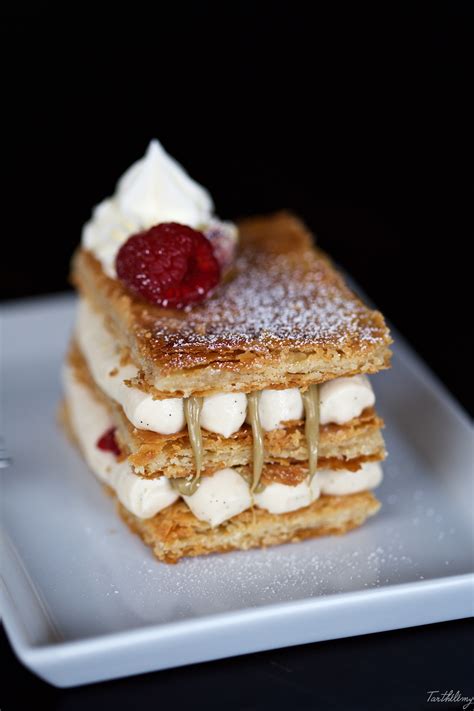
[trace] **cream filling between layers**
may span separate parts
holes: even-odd
[[[182,497],[196,518],[207,522],[212,526],[216,526],[251,507],[252,503],[272,513],[285,513],[307,506],[319,497],[320,493],[339,495],[349,494],[375,487],[382,480],[382,471],[379,463],[365,463],[358,472],[321,470],[311,483],[307,480],[296,486],[289,486],[277,483],[268,484],[262,492],[251,495],[249,485],[235,469],[226,468],[209,477],[203,477],[194,495]],[[113,489],[124,507],[139,518],[149,518],[176,501],[180,496],[166,477],[143,479],[135,474],[126,460],[119,462],[113,454],[98,449],[96,445],[99,438],[112,424],[106,408],[95,399],[84,385],[77,381],[71,368],[66,366],[63,377],[65,394],[72,426],[88,464],[97,477]]]
[[[129,464],[126,460],[119,462],[111,452],[101,450],[96,445],[102,434],[110,428],[112,424],[106,408],[91,395],[88,389],[77,381],[71,368],[65,366],[63,374],[63,383],[69,415],[74,432],[86,460],[92,470],[100,480],[114,490],[118,498],[125,508],[138,517],[149,518],[175,502],[180,497],[165,477],[147,480],[139,477],[133,473]]]
[[[78,306],[78,312],[75,332],[78,343],[95,383],[113,400],[121,405],[129,421],[137,428],[156,432],[162,434],[173,434],[183,430],[186,424],[183,398],[154,399],[151,395],[137,388],[129,387],[123,382],[137,376],[139,370],[132,364],[120,365],[120,354],[116,341],[106,327],[103,318],[82,298]],[[241,393],[223,393],[204,398],[200,418],[201,427],[226,437],[239,430],[245,421],[247,406],[247,397]]]
[[[164,434],[174,434],[186,427],[183,398],[154,399],[151,395],[136,388],[128,387],[124,381],[134,378],[139,370],[132,364],[121,365],[119,348],[112,335],[105,326],[104,319],[82,298],[79,303],[76,327],[76,338],[95,382],[109,397],[121,405],[128,419],[135,427]],[[320,423],[324,425],[331,422],[342,424],[360,415],[364,409],[374,404],[375,396],[367,376],[358,375],[334,379],[319,386]],[[204,429],[228,437],[238,431],[246,421],[248,410],[248,397],[243,393],[219,393],[203,399],[199,423]],[[296,388],[281,390],[265,389],[258,394],[258,412],[262,429],[268,431],[281,428],[286,421],[304,419],[303,394]]]

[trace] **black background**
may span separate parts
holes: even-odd
[[[4,166],[10,190],[2,209],[1,291],[6,300],[67,289],[68,260],[93,205],[112,192],[118,176],[145,151],[149,139],[155,136],[212,194],[221,217],[230,218],[288,207],[303,216],[320,243],[356,280],[433,368],[461,402],[472,411],[472,389],[465,375],[471,357],[472,211],[472,75],[473,15],[470,3],[316,4],[299,2],[169,3],[104,8],[42,5],[3,18],[1,41],[4,75]],[[465,623],[446,625],[269,653],[269,661],[286,656],[282,666],[303,670],[295,687],[295,707],[316,708],[319,699],[325,708],[365,708],[372,708],[371,685],[386,683],[394,699],[422,709],[426,684],[467,684],[467,670],[444,660],[453,674],[441,677],[443,648],[457,647],[460,656],[470,656]],[[158,704],[162,686],[192,703],[195,683],[201,679],[206,694],[220,694],[228,708],[262,708],[278,699],[279,683],[259,670],[268,657],[257,656],[150,676],[143,681],[119,682],[63,699],[101,700],[116,704],[125,688]],[[359,657],[373,659],[374,670],[364,667],[364,679],[351,672],[351,694],[314,693],[314,706],[307,698],[316,683],[338,689],[344,682],[344,672]],[[249,678],[255,687],[254,698],[229,703],[229,690]],[[412,652],[422,673],[403,692],[403,678]],[[10,683],[39,687],[11,661]],[[336,663],[318,679],[323,653]]]
[[[4,152],[10,158],[7,176],[12,195],[3,206],[3,242],[10,256],[2,260],[1,290],[8,299],[67,288],[68,260],[93,205],[113,192],[117,177],[145,151],[149,139],[156,135],[193,176],[210,189],[221,217],[229,218],[288,207],[303,216],[324,248],[349,271],[467,407],[473,404],[460,372],[471,357],[469,331],[466,327],[471,291],[472,191],[472,77],[473,5],[454,2],[362,5],[261,2],[212,3],[162,3],[122,10],[116,4],[101,16],[95,6],[65,13],[62,5],[5,20],[1,38],[7,97],[5,117],[11,121]]]

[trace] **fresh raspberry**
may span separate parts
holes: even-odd
[[[116,434],[116,427],[112,427],[104,433],[97,441],[96,446],[100,449],[104,451],[108,451],[112,452],[115,456],[119,456],[121,452],[116,439],[115,432]]]
[[[116,260],[116,269],[118,277],[132,293],[152,303],[166,307],[183,308],[190,304],[202,301],[218,283],[220,278],[220,268],[210,243],[203,234],[187,226],[176,223],[162,223],[142,232],[131,236],[119,250]]]

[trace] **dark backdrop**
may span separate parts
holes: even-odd
[[[213,194],[219,215],[229,218],[288,207],[301,214],[321,244],[350,273],[435,370],[465,406],[472,405],[467,365],[470,361],[470,324],[472,213],[471,113],[473,17],[470,3],[379,3],[373,6],[283,2],[199,2],[114,6],[101,17],[96,7],[45,4],[4,19],[1,40],[4,75],[4,164],[11,193],[2,207],[2,293],[8,299],[67,289],[68,260],[93,205],[112,192],[117,178],[144,150],[153,135]],[[394,638],[402,649],[407,633],[398,633]],[[350,655],[351,641],[338,643]],[[447,643],[455,647],[459,638],[451,636]],[[302,652],[301,665],[311,659]],[[464,636],[458,644],[466,651]]]
[[[301,2],[243,2],[237,3],[169,2],[125,12],[114,6],[106,16],[95,12],[43,9],[5,20],[1,42],[7,76],[7,117],[13,121],[5,147],[12,161],[7,175],[13,193],[1,211],[11,225],[4,238],[10,257],[3,261],[1,288],[7,299],[67,289],[68,260],[93,205],[112,192],[117,178],[144,150],[153,135],[213,194],[219,215],[230,218],[287,207],[301,213],[321,243],[351,274],[467,406],[469,397],[458,373],[469,358],[466,325],[470,280],[465,252],[473,234],[467,200],[472,201],[472,173],[465,169],[470,148],[473,18],[469,3],[411,3],[403,10],[399,4],[373,6],[328,4],[332,12]]]

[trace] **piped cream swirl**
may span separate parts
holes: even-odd
[[[217,231],[222,231],[228,235],[231,242],[237,238],[237,231],[233,223],[219,222],[214,213],[214,205],[209,192],[190,177],[178,162],[169,155],[157,140],[152,140],[144,157],[136,162],[126,171],[118,182],[115,193],[112,197],[106,199],[94,208],[91,220],[84,226],[81,244],[99,260],[106,274],[112,278],[116,278],[115,259],[118,251],[124,242],[133,234],[157,224],[165,222],[177,222],[206,232],[208,228],[211,237]]]

